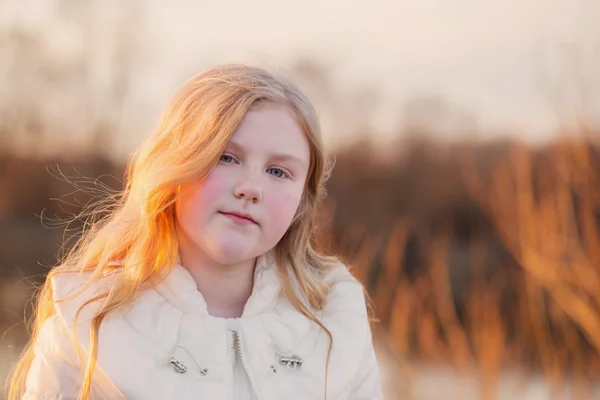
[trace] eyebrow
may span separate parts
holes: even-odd
[[[289,161],[297,164],[300,166],[307,166],[307,163],[299,158],[293,155],[284,153],[273,153],[269,154],[269,158],[282,162]],[[244,146],[241,145],[233,140],[229,140],[228,146],[232,147],[239,151],[244,152]]]

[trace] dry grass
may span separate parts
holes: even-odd
[[[559,389],[564,381],[574,385],[572,399],[592,398],[592,385],[600,379],[600,155],[591,140],[569,139],[535,149],[513,142],[440,148],[429,142],[403,143],[395,155],[385,158],[361,144],[339,154],[330,186],[330,198],[319,221],[327,221],[320,238],[320,246],[341,254],[352,263],[354,273],[368,286],[379,321],[376,333],[386,369],[391,375],[390,392],[403,399],[438,399],[440,394],[424,394],[428,389],[439,388],[444,398],[476,399],[519,398],[514,394],[497,395],[511,385],[522,386],[545,379],[557,398],[564,398]],[[18,276],[6,269],[1,271],[6,280],[45,273],[47,269],[26,260],[49,260],[57,238],[41,228],[19,251],[18,245],[1,247],[2,257],[21,268]],[[4,208],[18,211],[13,222],[18,224],[49,206],[48,197],[59,197],[63,190],[48,183],[37,194],[26,199],[4,198]],[[45,161],[36,169],[28,163],[27,171],[7,173],[1,180],[6,193],[18,193],[19,182],[27,181],[27,176],[47,176]],[[469,398],[462,389],[447,395],[444,381],[460,387],[465,379],[477,391]],[[107,167],[82,165],[95,171],[86,175],[97,176],[107,172]],[[15,228],[8,224],[4,234],[14,236]],[[3,328],[14,325],[13,319],[4,320]],[[44,254],[39,248],[41,242],[49,242]],[[112,174],[119,177],[118,167],[111,165]],[[11,329],[10,337],[25,337]]]
[[[456,183],[465,189],[462,199],[431,218],[419,219],[409,212],[375,234],[357,224],[350,225],[342,235],[329,226],[330,249],[344,253],[352,260],[355,274],[369,286],[377,314],[381,321],[380,335],[398,362],[397,381],[402,390],[402,398],[413,398],[410,392],[410,376],[419,370],[418,365],[445,365],[471,375],[475,370],[480,384],[478,399],[496,399],[506,371],[518,370],[525,380],[541,374],[556,398],[562,398],[559,390],[565,381],[574,386],[573,399],[592,398],[592,386],[600,377],[600,190],[596,149],[586,140],[557,141],[547,148],[535,151],[515,143],[508,144],[499,154],[482,156],[475,148],[462,147],[451,154],[459,160],[460,178]],[[469,218],[456,217],[467,203]]]

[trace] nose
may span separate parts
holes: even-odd
[[[259,203],[262,199],[262,191],[256,179],[252,179],[251,177],[247,177],[238,183],[234,191],[235,196],[239,199],[245,200],[252,203]]]

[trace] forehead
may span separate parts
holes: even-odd
[[[308,141],[298,122],[296,115],[288,106],[276,104],[265,104],[248,111],[232,135],[231,142],[243,147],[248,150],[264,153],[290,155],[308,161],[310,152]]]

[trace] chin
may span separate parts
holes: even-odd
[[[209,253],[214,260],[221,264],[226,265],[236,264],[242,262],[246,261],[255,257],[254,253],[246,246],[242,245],[238,245],[230,243],[222,243],[214,245]]]

